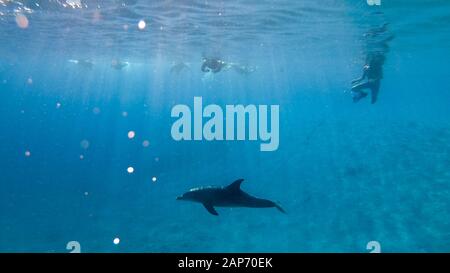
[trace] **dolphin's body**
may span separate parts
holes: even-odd
[[[177,200],[182,200],[202,203],[209,213],[217,216],[218,214],[214,207],[239,207],[262,208],[268,208],[275,207],[282,212],[285,213],[282,207],[278,204],[272,201],[251,196],[240,189],[240,185],[244,179],[240,179],[235,181],[231,184],[225,187],[211,187],[213,186],[196,188],[192,189],[181,196],[177,197]]]

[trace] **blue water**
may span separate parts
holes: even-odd
[[[107,1],[18,1],[0,0],[0,252],[70,252],[65,247],[70,240],[79,242],[82,252],[367,252],[368,241],[378,241],[382,252],[449,252],[450,246],[450,73],[448,67],[450,52],[450,1],[382,1],[381,6],[370,6],[364,1],[312,1],[150,1],[125,0]],[[202,96],[204,104],[280,105],[280,146],[275,152],[260,152],[258,141],[173,141],[170,132],[174,120],[169,113],[176,104],[193,105],[193,96]],[[242,189],[254,195],[279,201],[288,213],[284,215],[275,209],[217,208],[220,216],[212,216],[199,204],[176,201],[175,197],[193,187],[205,185],[226,185],[239,178],[244,178]],[[369,98],[353,104],[350,92],[351,80],[361,75],[365,57],[378,44],[363,34],[385,23],[389,25],[383,35],[394,35],[385,54],[384,74],[377,103],[372,105]],[[232,70],[222,71],[211,77],[200,71],[203,56],[215,56],[224,60],[257,67],[254,73],[242,75]],[[127,61],[129,65],[119,71],[110,67],[113,60]],[[182,61],[189,67],[177,73],[171,72],[172,64]],[[92,69],[68,60],[91,59]],[[145,29],[138,29],[139,20],[145,21]],[[135,131],[135,138],[127,138],[128,131]]]

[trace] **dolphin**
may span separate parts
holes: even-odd
[[[240,187],[244,179],[239,179],[225,187],[217,187],[211,186],[194,188],[175,199],[180,200],[202,203],[208,212],[218,217],[218,214],[214,207],[239,207],[262,208],[269,208],[274,207],[285,214],[284,209],[278,204],[270,200],[254,197],[242,191]]]

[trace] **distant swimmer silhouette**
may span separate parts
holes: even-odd
[[[243,75],[248,75],[256,71],[257,67],[255,66],[248,66],[236,64],[231,64],[232,68],[237,72]]]
[[[69,59],[71,60],[67,60],[70,62],[78,65],[85,68],[91,69],[93,67],[94,63],[89,59],[82,59],[78,60],[74,59]]]
[[[241,65],[237,63],[227,62],[224,61],[218,58],[208,58],[204,57],[202,62],[201,71],[207,73],[217,73],[223,70],[227,70],[231,68],[232,68],[237,72],[241,74],[246,75],[250,74],[256,71],[256,67]]]
[[[217,73],[221,71],[222,69],[227,67],[229,65],[225,62],[217,58],[203,58],[203,62],[201,67],[201,71],[204,72],[208,72]]]
[[[365,64],[363,67],[363,73],[361,77],[352,81],[352,85],[351,92],[355,103],[366,97],[369,94],[364,90],[370,90],[371,96],[371,103],[373,104],[377,103],[381,80],[383,77],[383,68],[386,58],[386,54],[389,50],[389,46],[388,42],[393,41],[394,35],[388,33],[388,24],[384,23],[382,26],[371,29],[362,36],[366,39],[366,46],[367,48]],[[362,81],[367,78],[367,81]]]
[[[117,70],[120,70],[129,65],[129,63],[127,62],[123,62],[117,59],[113,59],[111,63],[111,67]]]
[[[260,208],[270,208],[274,207],[285,214],[284,209],[278,204],[270,200],[254,197],[241,190],[240,186],[244,179],[238,179],[231,184],[225,187],[217,187],[211,186],[195,188],[176,198],[176,200],[181,200],[202,203],[209,213],[217,216],[218,214],[214,207],[237,207]]]
[[[352,87],[353,97],[353,101],[356,102],[367,96],[367,93],[362,90],[366,89],[371,89],[371,103],[374,104],[377,100],[380,87],[380,82],[383,77],[383,69],[382,67],[385,61],[384,55],[374,53],[367,56],[366,63],[363,68],[363,73],[361,77],[352,81],[353,86]],[[366,78],[368,78],[366,82],[360,83]]]
[[[186,70],[190,69],[190,68],[189,64],[182,62],[177,62],[173,64],[170,70],[171,74],[172,73],[178,74],[184,70]]]

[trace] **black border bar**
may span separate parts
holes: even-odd
[[[450,254],[368,254],[314,254],[284,253],[172,253],[168,254],[158,253],[142,254],[144,253],[104,254],[85,253],[77,254],[62,253],[60,254],[0,254],[0,260],[2,267],[9,266],[17,270],[22,266],[47,270],[53,268],[60,271],[66,268],[87,272],[94,268],[107,268],[122,269],[128,272],[132,268],[140,268],[138,272],[261,272],[305,272],[325,270],[352,269],[362,270],[371,269],[383,270],[392,269],[392,265],[397,265],[404,269],[410,268],[415,270],[419,266],[434,267],[440,264],[447,265],[450,260]],[[206,261],[211,261],[208,268]]]

